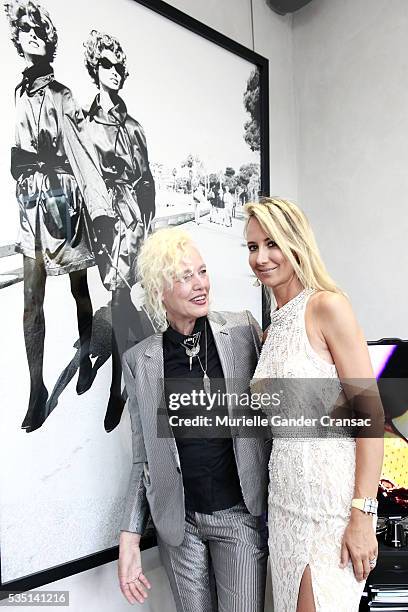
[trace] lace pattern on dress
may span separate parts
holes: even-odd
[[[316,612],[357,612],[364,586],[355,579],[351,563],[344,569],[339,568],[342,537],[349,518],[354,486],[355,458],[355,440],[351,438],[306,439],[302,438],[274,438],[269,466],[270,478],[268,503],[269,541],[272,583],[275,612],[296,612],[300,581],[306,565],[310,565]],[[323,410],[329,410],[341,387],[335,366],[325,361],[315,352],[308,339],[305,326],[305,312],[307,303],[314,290],[305,289],[281,308],[271,312],[271,323],[266,341],[263,347],[251,386],[256,389],[261,379],[286,378],[310,379],[319,378],[327,380],[327,393],[325,384],[319,385],[319,397],[313,398]],[[289,413],[294,408],[293,404],[283,408]]]

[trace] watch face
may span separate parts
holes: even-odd
[[[378,504],[377,500],[370,498],[366,498],[365,500],[364,507],[364,511],[368,513],[376,514],[377,510]]]

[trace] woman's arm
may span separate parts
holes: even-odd
[[[121,591],[129,603],[143,602],[147,596],[147,590],[151,585],[143,573],[139,543],[148,519],[149,512],[143,478],[143,468],[146,461],[146,453],[140,416],[135,390],[136,382],[124,355],[122,362],[123,373],[129,400],[129,410],[131,418],[132,434],[133,463],[123,517],[122,521],[119,548],[118,574]]]
[[[365,338],[358,324],[348,299],[340,294],[323,292],[317,296],[316,305],[317,318],[322,335],[331,354],[340,378],[346,381],[344,388],[351,387],[355,388],[361,385],[363,409],[368,404],[378,437],[357,437],[356,442],[356,460],[354,498],[368,497],[376,498],[383,460],[383,441],[382,432],[379,432],[378,423],[383,423],[383,414]],[[358,580],[366,579],[370,571],[369,560],[377,556],[378,546],[373,526],[373,517],[355,508],[351,508],[350,521],[344,536],[341,559],[341,566],[345,568],[351,556],[355,574]]]
[[[134,153],[137,159],[140,154],[142,157],[141,172],[142,174],[136,186],[136,191],[138,203],[142,217],[146,233],[151,231],[151,225],[156,213],[155,194],[156,196],[155,183],[149,165],[148,151],[145,133],[141,125],[135,121],[135,126],[133,131],[137,152]]]
[[[52,91],[55,106],[57,110],[58,121],[62,131],[65,152],[70,163],[74,175],[84,199],[87,209],[92,221],[100,217],[106,221],[106,216],[114,219],[115,215],[112,206],[97,159],[97,155],[88,132],[89,128],[84,117],[83,112],[74,99],[70,90],[67,87],[57,84]]]
[[[128,493],[123,517],[120,530],[142,534],[146,526],[148,518],[149,512],[143,478],[143,472],[144,464],[147,460],[139,409],[135,391],[136,385],[136,381],[126,360],[126,356],[124,356],[122,362],[122,367],[124,379],[129,400],[128,401],[129,412],[131,417],[133,464]]]

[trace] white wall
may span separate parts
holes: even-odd
[[[368,339],[390,336],[408,337],[408,250],[406,246],[408,230],[408,3],[404,0],[314,0],[311,4],[294,15],[293,48],[296,106],[298,121],[298,161],[299,199],[315,227],[321,249],[330,272],[349,295]]]
[[[297,194],[296,162],[294,120],[293,76],[291,30],[291,17],[281,17],[275,14],[268,8],[263,0],[253,0],[254,18],[254,50],[270,59],[270,127],[271,149],[271,188],[274,193],[284,193],[289,197],[296,198]],[[65,579],[48,585],[40,590],[70,590],[70,612],[97,612],[120,612],[131,608],[122,596],[117,585],[117,574],[116,563],[111,563],[106,565]],[[169,3],[249,48],[253,48],[250,0],[173,0]],[[153,549],[142,554],[143,562],[153,586],[149,599],[144,605],[136,604],[131,609],[147,612],[174,612],[174,607],[168,581],[160,564],[157,549]],[[270,602],[265,608],[266,612],[271,610]],[[269,603],[272,597],[268,594]]]
[[[74,575],[62,580],[51,583],[40,588],[39,591],[69,591],[69,612],[126,612],[130,610],[148,612],[175,612],[175,607],[173,602],[167,577],[160,563],[156,548],[143,552],[143,568],[152,583],[152,587],[148,598],[144,604],[135,603],[132,607],[122,595],[118,586],[116,562],[103,565],[88,571]],[[46,609],[57,612],[65,609],[61,606],[51,606]],[[35,612],[39,608],[32,606],[25,606],[24,610],[31,610]]]

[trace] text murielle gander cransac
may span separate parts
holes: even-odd
[[[246,413],[242,414],[233,414],[229,411],[226,413],[213,415],[196,413],[195,416],[186,416],[183,409],[198,408],[207,411],[217,410],[221,406],[234,407],[235,411],[240,408],[250,408],[255,411],[262,409],[269,413],[268,408],[278,409],[281,404],[282,392],[242,394],[222,392],[209,393],[203,390],[194,389],[188,393],[171,393],[168,398],[168,409],[178,414],[169,414],[169,422],[171,427],[240,427],[312,427],[371,427],[371,418],[338,418],[325,414],[318,417],[308,417],[301,415],[294,418],[288,417],[278,413],[267,415]]]

